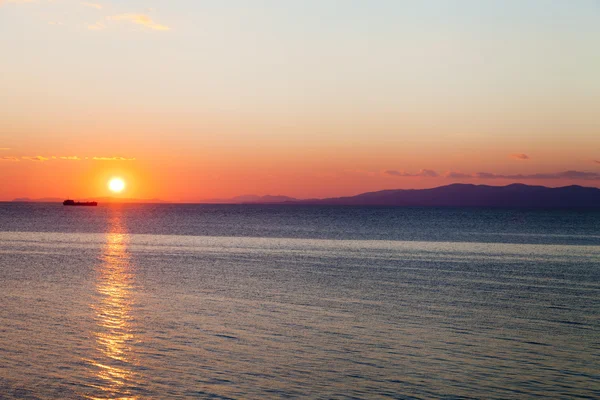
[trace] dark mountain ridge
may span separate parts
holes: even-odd
[[[414,206],[437,207],[507,207],[530,208],[600,208],[600,189],[591,187],[584,187],[575,185],[555,188],[517,184],[513,184],[505,186],[496,186],[465,184],[453,184],[429,189],[387,190],[365,193],[354,196],[322,199],[300,200],[294,204],[351,205],[376,206]]]

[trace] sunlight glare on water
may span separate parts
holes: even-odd
[[[95,387],[105,393],[98,396],[86,396],[92,399],[136,399],[136,396],[131,395],[130,388],[140,383],[139,373],[134,371],[132,366],[136,364],[135,354],[131,345],[136,339],[131,329],[132,319],[131,313],[134,300],[134,274],[127,248],[129,237],[122,226],[120,217],[117,213],[111,220],[111,230],[106,236],[106,241],[101,258],[102,262],[98,267],[96,288],[98,296],[98,301],[90,306],[95,311],[96,329],[94,333],[97,345],[97,356],[93,359],[87,361],[94,367],[98,382]]]

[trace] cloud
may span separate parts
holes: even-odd
[[[15,4],[24,3],[32,3],[37,1],[35,0],[0,0],[0,6],[5,3],[17,3]]]
[[[421,169],[419,172],[415,173],[409,173],[402,171],[392,170],[388,170],[384,171],[384,174],[397,177],[439,177],[438,173],[432,170],[426,169]]]
[[[105,29],[106,26],[101,22],[97,22],[97,23],[90,25],[88,25],[88,29],[91,30],[101,30]]]
[[[599,164],[600,164],[600,160],[594,160],[594,163]]]
[[[503,175],[498,175],[493,173],[483,172],[478,172],[472,175],[473,178],[482,179],[505,179],[505,176]]]
[[[482,172],[475,174],[474,178],[487,179],[513,179],[517,180],[536,179],[560,179],[593,180],[600,180],[600,173],[588,172],[569,170],[571,171],[566,171],[554,173],[546,173],[524,174],[507,175],[487,173]]]
[[[33,161],[37,161],[41,162],[46,161],[50,158],[48,158],[41,156],[22,156],[21,158],[25,160]]]
[[[518,160],[529,160],[530,158],[527,154],[519,153],[515,154],[511,154],[510,157],[511,158]]]
[[[600,173],[570,170],[556,173],[541,173],[529,175],[525,175],[509,176],[509,179],[518,179],[517,176],[521,179],[569,179],[592,180],[600,180]]]
[[[77,156],[51,156],[51,159],[54,160],[64,160],[75,161],[79,161],[82,159]]]
[[[166,31],[171,29],[167,26],[159,24],[154,21],[148,16],[144,14],[140,14],[126,13],[128,14],[123,14],[111,16],[107,17],[107,19],[117,21],[127,21],[135,24],[140,25],[152,30]]]
[[[136,158],[116,157],[93,157],[92,160],[99,161],[134,161],[137,159]]]
[[[103,7],[101,4],[88,2],[81,2],[80,4],[84,6],[97,9],[97,10],[101,10]]]
[[[519,174],[499,174],[488,172],[465,173],[456,171],[449,171],[443,174],[443,177],[450,179],[473,179],[492,180],[496,179],[515,180],[600,180],[600,173],[570,170],[561,172],[549,173]],[[408,173],[403,171],[389,170],[384,171],[384,174],[397,177],[436,177],[441,176],[433,170],[423,169],[416,173]]]
[[[444,177],[452,179],[459,179],[472,178],[474,177],[470,174],[466,174],[461,172],[451,171],[449,171],[444,174]]]
[[[80,161],[84,160],[105,161],[135,161],[137,158],[130,158],[118,156],[112,157],[80,157],[75,155],[71,155],[57,156],[55,155],[46,157],[37,155],[39,156],[22,156],[18,157],[14,156],[5,156],[0,158],[2,160],[20,161],[19,159],[30,161],[35,161],[42,162],[51,160],[52,161]]]
[[[11,148],[5,147],[0,147],[0,151],[5,150],[11,150]]]
[[[553,173],[518,174],[498,174],[487,172],[479,172],[472,174],[468,174],[450,171],[443,175],[447,178],[454,179],[495,179],[518,180],[600,180],[600,173],[570,170],[569,171],[565,171]]]

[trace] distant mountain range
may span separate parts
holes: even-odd
[[[413,206],[436,207],[507,207],[530,208],[600,208],[600,189],[591,187],[571,186],[552,188],[541,186],[532,186],[521,184],[513,184],[506,186],[495,186],[464,184],[452,184],[450,185],[429,189],[407,190],[386,190],[361,194],[354,196],[313,200],[295,201],[302,204],[345,205],[381,206]]]
[[[495,186],[464,184],[453,184],[429,189],[407,189],[387,190],[365,193],[354,196],[332,198],[300,200],[284,196],[241,196],[222,202],[227,203],[293,204],[383,206],[454,207],[499,207],[522,208],[600,208],[600,189],[591,187],[571,186],[553,188],[520,184],[513,184],[506,186]]]
[[[572,186],[553,188],[520,184],[513,184],[506,186],[495,186],[464,184],[452,184],[430,189],[405,189],[387,190],[365,193],[353,196],[319,199],[298,199],[282,195],[272,196],[245,195],[226,199],[208,199],[199,202],[211,204],[266,204],[331,205],[388,206],[449,207],[499,207],[522,208],[600,208],[600,188]],[[103,203],[123,202],[128,203],[168,203],[158,199],[121,199],[106,197],[93,199],[77,199],[81,201],[96,201]],[[20,198],[13,201],[20,202],[61,202],[65,199],[51,198],[36,199]]]

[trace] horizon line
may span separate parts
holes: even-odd
[[[464,183],[457,182],[444,185],[435,186],[426,188],[405,188],[385,189],[361,192],[349,195],[301,198],[281,194],[275,195],[267,194],[263,195],[247,194],[221,198],[208,198],[190,201],[164,200],[160,198],[153,198],[149,199],[139,198],[119,198],[107,196],[89,197],[78,197],[77,201],[97,201],[98,199],[105,200],[110,204],[216,204],[268,204],[272,205],[277,204],[293,204],[297,202],[308,201],[322,201],[330,199],[339,199],[350,198],[362,195],[376,193],[395,191],[423,191],[453,186],[493,187],[500,188],[512,186],[518,186],[535,187],[551,189],[558,189],[572,187],[576,187],[594,189],[600,190],[600,188],[595,186],[586,186],[575,184],[559,186],[532,185],[519,182],[515,182],[504,185],[497,185]],[[61,202],[65,200],[58,197],[43,197],[37,198],[21,197],[17,197],[10,200],[0,200],[0,203],[49,203]],[[286,197],[288,200],[277,201],[273,202],[261,202],[260,199],[266,197]],[[227,202],[241,197],[255,197],[260,198],[255,201],[251,201]]]

